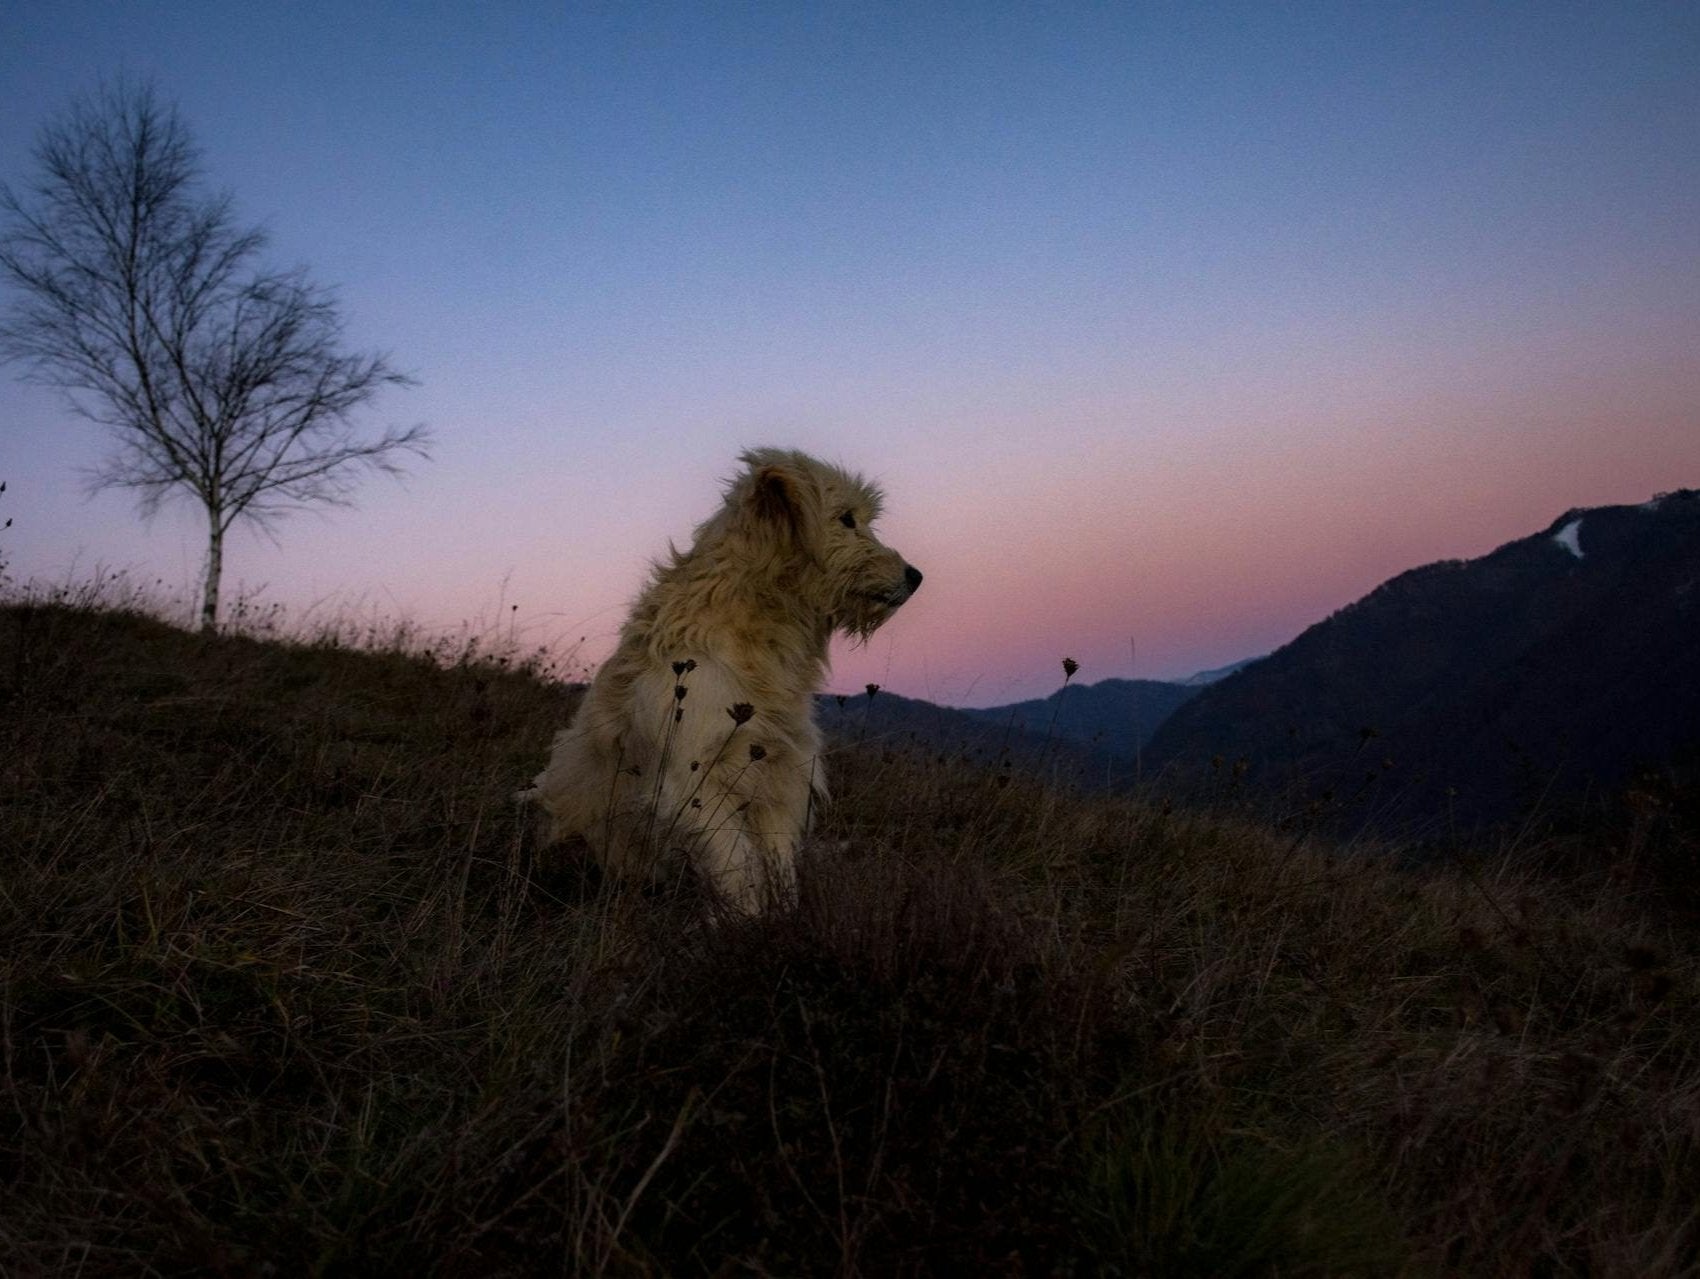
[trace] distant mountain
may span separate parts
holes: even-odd
[[[1386,825],[1429,819],[1471,822],[1515,818],[1537,806],[1573,799],[1591,787],[1620,787],[1639,764],[1659,764],[1700,747],[1700,493],[1687,489],[1638,505],[1569,511],[1540,533],[1512,542],[1479,559],[1437,563],[1401,574],[1270,655],[1202,690],[1159,727],[1145,753],[1146,774],[1161,766],[1184,780],[1242,760],[1252,782],[1314,796],[1330,790],[1336,800],[1354,798]]]
[[[1066,685],[1047,697],[993,708],[964,710],[960,712],[981,722],[1044,736],[1059,737],[1122,760],[1130,760],[1174,711],[1202,691],[1202,686],[1149,680],[1109,679],[1090,685]]]
[[[1035,728],[983,711],[955,709],[881,690],[875,695],[824,695],[817,697],[817,720],[831,741],[880,742],[897,749],[953,752],[991,764],[1006,762],[1027,769],[1043,768],[1048,774],[1094,787],[1119,784],[1128,778],[1132,754],[1124,758],[1113,751],[1059,733],[1047,734],[1042,723]]]

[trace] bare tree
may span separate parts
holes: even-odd
[[[266,240],[263,231],[236,226],[230,195],[202,191],[199,151],[174,107],[161,104],[151,88],[117,85],[83,98],[43,130],[36,149],[36,184],[24,193],[0,184],[0,277],[14,284],[21,298],[0,320],[0,359],[26,362],[33,380],[63,389],[76,413],[115,431],[118,448],[92,475],[92,487],[137,489],[145,517],[173,493],[191,494],[206,512],[209,534],[201,622],[206,631],[216,627],[225,535],[239,518],[268,529],[275,517],[309,504],[348,504],[358,476],[373,469],[396,474],[403,454],[425,456],[429,435],[422,425],[360,434],[353,418],[383,387],[413,384],[380,354],[345,354],[335,300],[302,271],[266,272],[253,265]]]

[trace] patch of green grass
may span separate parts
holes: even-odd
[[[1411,1266],[1412,1258],[1399,1223],[1361,1154],[1341,1146],[1337,1137],[1312,1133],[1290,1142],[1257,1130],[1222,1127],[1234,1119],[1168,1089],[1141,1093],[1138,1100],[1119,1106],[1105,1122],[1090,1155],[1086,1194],[1095,1259],[1106,1271],[1134,1275],[1216,1276],[1293,1275],[1386,1275]]]

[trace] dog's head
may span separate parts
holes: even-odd
[[[794,592],[796,603],[833,628],[866,640],[920,585],[923,575],[875,537],[872,526],[882,507],[882,494],[864,478],[791,449],[759,448],[741,455],[746,468],[728,487],[726,509],[698,533],[721,533],[746,570],[772,581],[776,590]]]

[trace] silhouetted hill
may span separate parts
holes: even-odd
[[[830,740],[840,745],[880,745],[888,748],[952,754],[984,764],[1005,764],[1031,771],[1040,767],[1054,779],[1075,781],[1092,787],[1111,784],[1131,778],[1132,747],[1123,752],[1110,745],[1058,731],[1047,732],[1048,712],[1045,719],[1011,718],[1018,707],[972,710],[945,707],[923,700],[904,697],[882,689],[875,695],[823,695],[817,699],[817,719]],[[1043,701],[1023,705],[1043,706]]]
[[[1045,736],[1051,734],[1122,759],[1132,759],[1136,750],[1146,745],[1155,731],[1176,709],[1200,693],[1204,686],[1148,680],[1108,679],[1092,685],[1068,685],[1047,697],[994,708],[965,710],[960,712],[980,722]]]
[[[1147,771],[1162,765],[1183,779],[1243,760],[1252,783],[1295,788],[1301,794],[1359,798],[1385,824],[1515,818],[1535,807],[1573,800],[1593,787],[1620,787],[1639,764],[1659,765],[1695,748],[1700,724],[1700,494],[1686,489],[1644,504],[1569,511],[1541,533],[1506,544],[1480,559],[1437,563],[1402,574],[1309,630],[1287,646],[1203,691],[1160,727],[1146,752]]]

